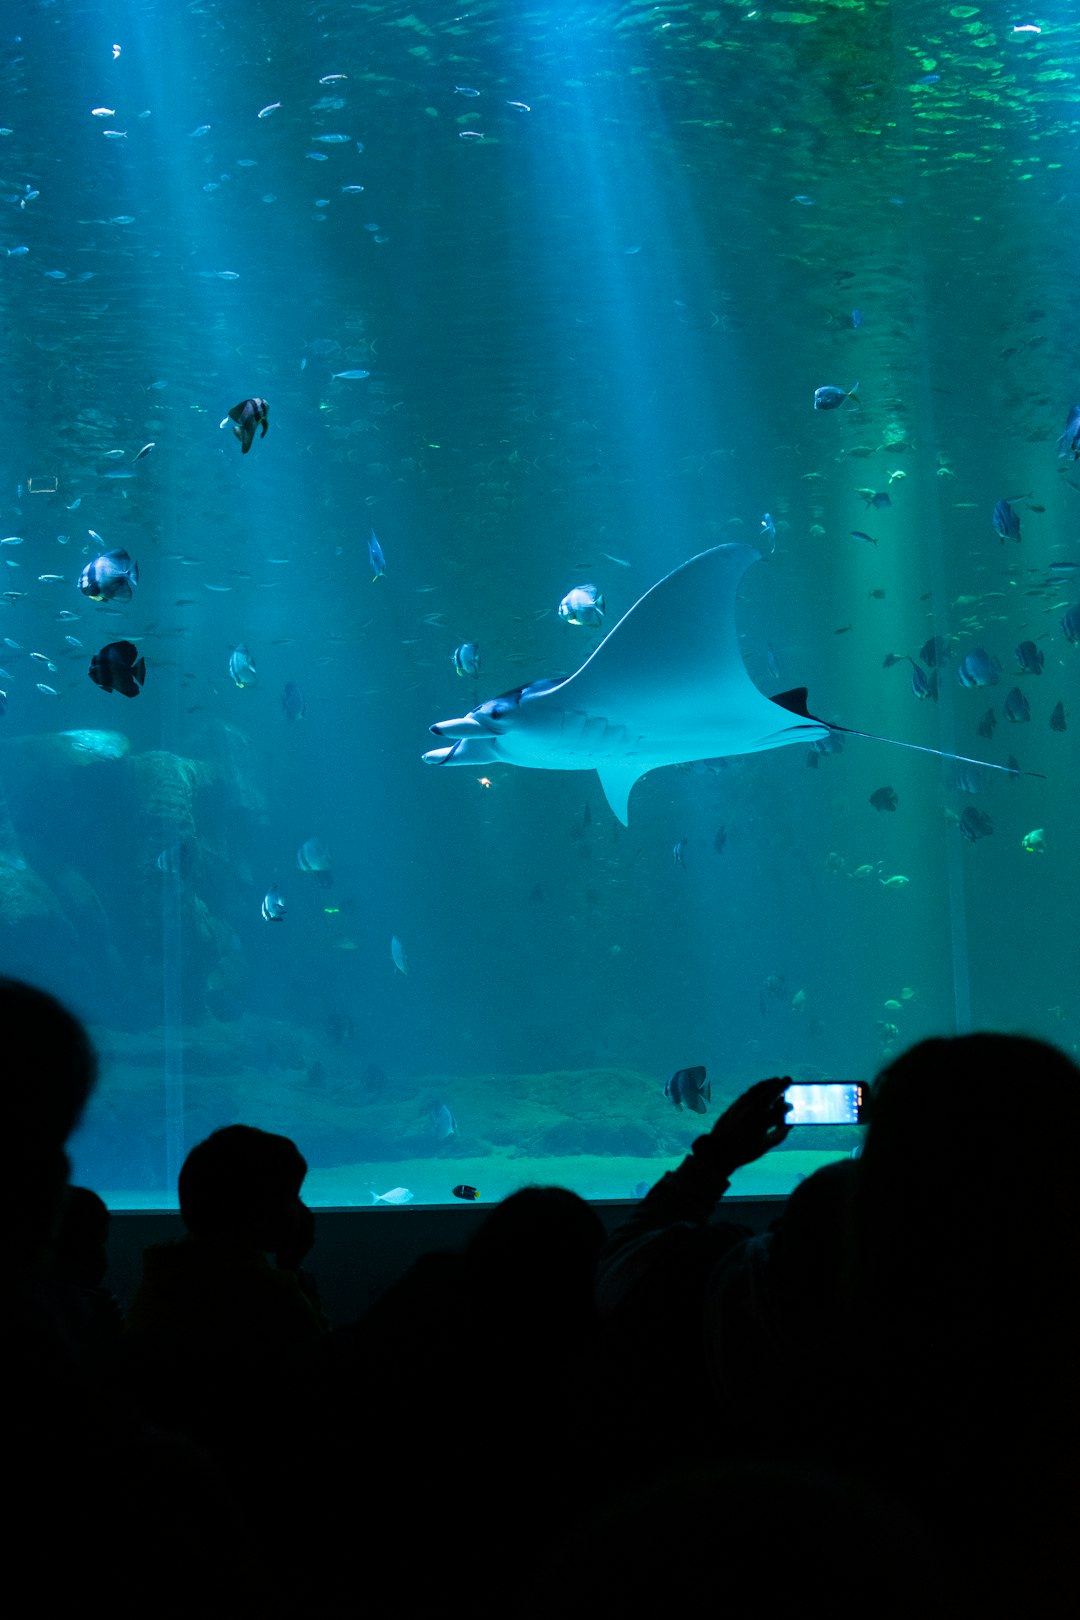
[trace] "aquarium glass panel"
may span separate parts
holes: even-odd
[[[990,1027],[1030,1032],[1077,1054],[1080,672],[1080,15],[1060,0],[1027,14],[1002,0],[797,0],[797,10],[678,3],[262,4],[11,3],[0,40],[0,397],[0,968],[52,989],[88,1021],[102,1057],[102,1080],[73,1146],[74,1175],[123,1207],[170,1205],[187,1148],[237,1120],[291,1135],[310,1163],[306,1195],[320,1205],[450,1201],[459,1188],[491,1201],[527,1181],[558,1182],[592,1198],[640,1195],[753,1080],[864,1081],[920,1037]],[[736,1180],[742,1190],[784,1192],[809,1168],[858,1145],[858,1127],[808,1125]]]

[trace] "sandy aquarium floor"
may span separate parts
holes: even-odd
[[[411,1202],[421,1204],[453,1204],[452,1186],[463,1183],[477,1187],[481,1202],[494,1204],[526,1184],[565,1185],[587,1198],[599,1200],[631,1199],[638,1183],[653,1184],[664,1172],[680,1163],[678,1156],[666,1162],[654,1158],[578,1157],[564,1159],[511,1157],[508,1152],[453,1160],[413,1159],[394,1164],[365,1163],[310,1170],[304,1185],[304,1198],[314,1207],[371,1207],[374,1196],[404,1186],[414,1195]],[[798,1181],[822,1165],[845,1155],[836,1151],[791,1150],[778,1152],[738,1172],[730,1190],[734,1197],[786,1196]],[[105,1191],[106,1200],[113,1209],[147,1208],[146,1195]],[[153,1208],[176,1208],[175,1200],[154,1199]]]
[[[463,1183],[477,1187],[482,1202],[497,1202],[523,1186],[534,1184],[567,1186],[586,1198],[602,1200],[630,1199],[641,1182],[651,1185],[681,1161],[677,1156],[666,1163],[655,1158],[576,1157],[560,1160],[492,1154],[473,1160],[456,1158],[451,1161],[413,1160],[393,1166],[393,1178],[387,1176],[387,1166],[359,1164],[309,1172],[304,1194],[312,1204],[344,1206],[370,1204],[372,1190],[382,1194],[397,1186],[406,1186],[419,1204],[452,1202],[452,1186]],[[786,1196],[798,1181],[822,1165],[842,1156],[835,1152],[788,1151],[742,1169],[733,1180],[731,1193],[743,1196]]]

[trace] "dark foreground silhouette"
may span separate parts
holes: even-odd
[[[525,1188],[494,1209],[463,1254],[427,1255],[356,1323],[329,1332],[304,1264],[316,1231],[300,1195],[306,1164],[293,1142],[243,1125],[216,1132],[187,1156],[178,1188],[188,1236],[150,1251],[126,1328],[101,1283],[106,1216],[92,1193],[66,1187],[64,1144],[95,1081],[95,1059],[82,1029],[52,998],[1,980],[11,1124],[3,1188],[12,1266],[6,1426],[14,1482],[9,1569],[36,1610],[65,1612],[102,1586],[112,1614],[347,1615],[382,1606],[410,1616],[759,1616],[1049,1613],[1067,1581],[1075,1503],[1070,1477],[1076,1430],[1071,1310],[1077,1267],[1071,1217],[1071,1150],[1080,1071],[1060,1052],[1032,1040],[991,1035],[925,1042],[897,1059],[878,1080],[862,1158],[830,1166],[799,1185],[768,1233],[756,1236],[723,1217],[732,1171],[784,1141],[783,1078],[761,1081],[735,1102],[607,1240],[594,1210],[563,1188]]]

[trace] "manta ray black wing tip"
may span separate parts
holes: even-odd
[[[771,697],[770,701],[801,718],[811,720],[823,725],[831,724],[810,713],[807,706],[808,698],[808,688],[804,686],[791,689]]]

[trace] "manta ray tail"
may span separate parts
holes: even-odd
[[[861,737],[963,763],[971,763],[987,769],[1000,771],[1011,776],[1024,775],[1042,777],[1042,773],[1022,772],[1007,765],[1002,765],[948,751],[869,733],[823,720],[811,714],[807,708],[808,689],[800,686],[773,697],[772,701],[792,713],[825,726],[835,732]]]

